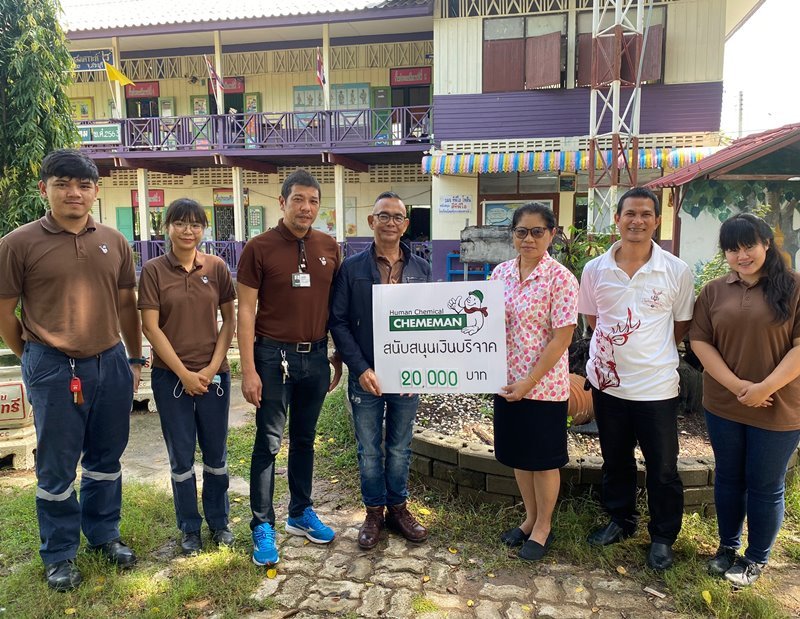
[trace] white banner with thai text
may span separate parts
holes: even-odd
[[[497,281],[473,281],[469,282],[427,283],[373,286],[373,320],[375,371],[383,393],[495,393],[506,384],[506,337],[503,282]]]

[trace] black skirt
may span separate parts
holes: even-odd
[[[531,471],[540,471],[560,468],[568,463],[567,438],[567,421],[568,401],[559,402],[524,399],[512,403],[495,394],[494,400],[494,446],[496,459],[501,463],[512,468]]]

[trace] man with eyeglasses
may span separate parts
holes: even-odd
[[[395,192],[384,192],[378,196],[368,220],[375,239],[368,249],[345,260],[335,281],[330,316],[329,327],[338,351],[349,370],[348,389],[356,435],[362,497],[366,507],[366,518],[359,531],[358,544],[362,549],[372,549],[377,545],[384,526],[395,530],[408,540],[419,543],[427,539],[428,532],[409,511],[406,503],[408,495],[407,484],[411,454],[410,447],[413,426],[420,396],[383,393],[374,369],[372,306],[372,285],[377,284],[396,284],[431,281],[431,270],[428,262],[413,254],[409,246],[400,241],[409,224],[405,205]]]
[[[638,442],[645,459],[647,494],[650,517],[648,528],[651,540],[647,563],[652,569],[663,570],[673,565],[672,546],[681,528],[683,508],[683,486],[677,470],[678,445],[677,414],[679,387],[677,342],[681,341],[689,327],[694,303],[694,278],[687,264],[659,247],[651,238],[661,221],[659,199],[647,188],[635,187],[620,197],[614,219],[621,237],[606,253],[587,263],[581,278],[578,308],[594,330],[586,370],[590,381],[603,461],[603,505],[610,518],[609,524],[589,534],[588,543],[601,546],[615,543],[635,533],[639,515],[636,508],[637,468],[633,450]]]
[[[270,565],[278,562],[273,501],[276,457],[280,449],[287,414],[289,418],[288,480],[290,495],[285,531],[319,544],[331,543],[335,532],[320,520],[312,507],[311,496],[316,425],[327,392],[333,390],[341,378],[341,362],[336,354],[328,360],[327,327],[329,301],[334,277],[340,262],[338,245],[332,237],[312,228],[320,207],[321,190],[317,179],[301,168],[287,176],[282,186],[279,202],[283,215],[277,226],[249,240],[238,263],[238,339],[242,372],[242,391],[246,400],[256,406],[256,432],[252,454],[250,483],[251,525],[254,547],[252,558],[257,565]],[[329,361],[334,367],[334,377],[330,375]]]

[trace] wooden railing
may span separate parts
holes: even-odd
[[[216,149],[263,149],[359,147],[377,147],[430,142],[432,137],[431,106],[404,107],[340,111],[266,112],[243,114],[114,119],[99,121],[79,122],[78,126],[88,134],[93,127],[106,128],[110,125],[120,125],[119,141],[85,141],[81,147],[94,152],[178,151],[192,151]]]
[[[245,242],[227,241],[202,241],[199,247],[200,251],[209,254],[216,255],[223,259],[233,275],[236,276],[238,262]],[[166,242],[161,240],[129,242],[134,253],[135,263],[137,274],[141,271],[142,265],[149,260],[162,255],[166,253]],[[354,255],[366,249],[369,245],[370,241],[352,241],[340,243],[340,249],[344,258]],[[432,246],[430,241],[411,243],[412,252],[431,263],[432,257]]]

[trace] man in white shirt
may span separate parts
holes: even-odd
[[[638,441],[646,462],[650,544],[647,562],[652,569],[666,569],[673,564],[672,546],[681,528],[683,505],[683,488],[677,469],[677,410],[679,390],[677,342],[681,341],[688,328],[694,303],[693,276],[687,264],[662,249],[651,239],[661,220],[659,199],[648,189],[635,187],[620,197],[615,216],[620,238],[607,252],[587,263],[581,279],[578,308],[594,331],[590,346],[587,376],[591,385],[603,459],[603,505],[611,519],[606,526],[591,533],[588,538],[590,544],[607,546],[635,534],[639,515],[636,509],[636,465],[634,449]]]

